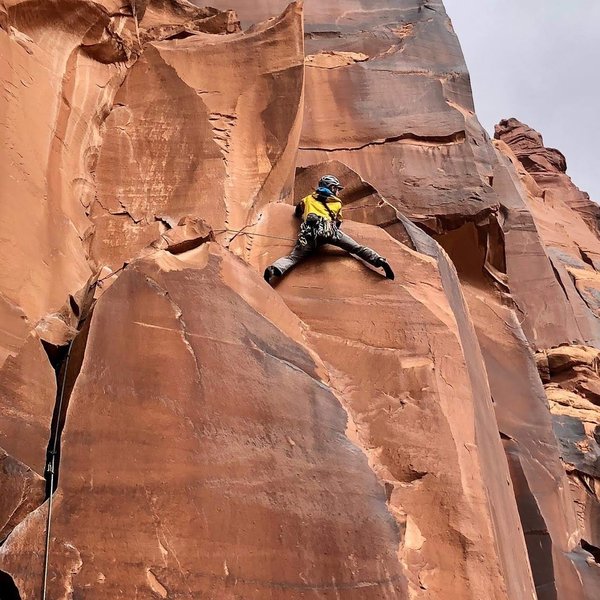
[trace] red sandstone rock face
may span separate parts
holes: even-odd
[[[306,101],[299,160],[302,166],[334,158],[346,164],[366,177],[387,200],[413,218],[436,230],[445,222],[487,212],[498,203],[491,191],[490,147],[474,116],[468,76],[460,48],[441,2],[388,1],[350,2],[340,7],[339,1],[306,2]],[[271,2],[237,2],[242,20],[267,13],[275,14],[280,3]],[[361,60],[347,64],[345,59],[332,68],[322,68],[319,56],[330,56],[332,52],[357,53]]]
[[[517,559],[526,555],[523,545],[513,543],[522,536],[509,488],[510,481],[497,432],[482,359],[454,270],[439,247],[416,227],[409,229],[420,255],[374,228],[349,224],[346,232],[382,252],[397,267],[400,283],[387,282],[352,258],[333,252],[322,258],[311,260],[277,288],[293,311],[309,326],[308,339],[329,367],[331,382],[350,414],[353,432],[369,455],[371,465],[385,483],[392,512],[405,531],[406,539],[400,557],[408,570],[412,597],[440,597],[451,588],[461,597],[531,597],[533,593],[528,567]],[[289,207],[269,206],[261,233],[293,230]],[[257,237],[251,251],[262,267],[277,251]],[[399,314],[403,315],[401,328],[390,327]],[[362,275],[365,286],[357,293],[355,281]],[[437,535],[447,531],[441,544]]]
[[[182,40],[149,43],[115,97],[115,104],[104,125],[105,132],[96,170],[97,196],[93,218],[97,228],[91,242],[91,257],[97,263],[116,268],[186,216],[200,214],[216,229],[240,229],[251,223],[265,202],[290,195],[299,131],[303,73],[302,21],[299,9],[294,5],[278,19],[247,33],[215,36],[192,35]],[[221,240],[226,241],[232,235],[222,235]]]
[[[556,344],[547,344],[538,355],[538,367],[544,381],[555,431],[560,443],[561,458],[566,468],[577,511],[577,517],[583,547],[597,559],[598,538],[596,534],[599,514],[597,461],[599,453],[596,428],[600,423],[595,404],[599,315],[597,308],[598,254],[600,250],[598,235],[598,207],[572,183],[566,172],[566,162],[558,150],[544,148],[542,136],[514,118],[500,123],[496,128],[499,150],[516,165],[524,197],[542,241],[571,307],[579,334],[573,340],[565,337]],[[571,345],[573,341],[584,342],[592,346]]]
[[[0,597],[41,598],[45,556],[49,559],[47,598],[324,598],[597,599],[600,589],[598,522],[598,297],[600,253],[596,207],[569,182],[561,153],[543,147],[541,137],[513,119],[502,123],[493,145],[474,116],[469,81],[460,48],[441,3],[385,0],[292,3],[281,0],[214,2],[215,8],[196,7],[182,0],[4,1],[0,6],[0,122],[6,137],[0,162],[3,202],[0,284]],[[310,191],[324,171],[344,179],[345,231],[388,257],[397,274],[394,282],[337,250],[326,250],[297,268],[272,290],[259,271],[292,247],[298,227],[289,204]],[[56,439],[60,451],[49,546],[46,556],[46,450]]]
[[[523,195],[550,260],[568,299],[577,329],[576,336],[564,336],[558,340],[547,340],[537,346],[541,348],[550,347],[564,342],[581,341],[599,345],[600,337],[597,292],[599,283],[597,270],[600,266],[600,242],[598,235],[597,207],[589,202],[586,195],[579,191],[561,169],[565,165],[558,160],[559,167],[550,161],[557,153],[542,146],[541,136],[516,120],[503,121],[496,129],[499,150],[512,158],[521,156],[523,161],[518,169]],[[534,158],[526,160],[527,152]]]
[[[72,589],[91,598],[133,597],[138,589],[149,598],[153,592],[166,597],[299,597],[312,591],[334,599],[337,588],[352,598],[405,597],[405,577],[396,556],[401,535],[386,505],[386,497],[363,453],[345,436],[346,414],[329,387],[319,381],[325,372],[296,337],[284,332],[297,319],[247,266],[217,245],[189,252],[183,262],[162,251],[146,261],[134,263],[102,297],[95,310],[86,357],[71,400],[64,434],[61,485],[55,508],[50,597],[59,597]],[[38,522],[24,523],[15,539],[25,538],[35,547]],[[25,597],[37,597],[38,575],[24,583]],[[17,553],[9,543],[4,563],[10,568]],[[117,395],[114,402],[105,403],[112,389]],[[259,314],[251,304],[259,305],[266,314]],[[135,527],[130,526],[132,511],[136,514]],[[121,335],[128,343],[113,344]],[[263,310],[273,303],[279,310]],[[16,568],[12,576],[23,581]],[[252,294],[252,304],[243,297]]]

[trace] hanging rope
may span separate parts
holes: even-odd
[[[104,277],[100,279],[97,280],[91,287],[92,289],[97,286],[102,287],[102,283],[106,280],[112,277],[125,269],[128,264],[129,263],[124,263],[122,267],[121,267],[115,271],[113,271]]]
[[[231,241],[238,235],[244,235],[252,237],[260,237],[288,241],[292,242],[296,242],[296,239],[290,238],[250,232],[244,231],[244,229],[240,230],[224,229],[212,231],[215,235],[219,235],[227,232],[230,233],[235,233],[236,235]]]
[[[377,205],[370,204],[366,204],[364,205],[354,206],[344,207],[343,209],[343,213],[345,213],[357,210],[365,209],[369,209],[382,208],[380,207],[384,205],[382,204],[375,204]]]

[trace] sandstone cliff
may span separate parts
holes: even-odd
[[[516,119],[500,122],[493,142],[477,122],[464,58],[442,3],[434,0],[305,0],[214,0],[212,9],[179,0],[0,0],[0,187],[2,193],[0,295],[0,599],[116,598],[531,599],[596,599],[600,593],[600,236],[598,207],[568,179],[564,157]],[[291,205],[326,171],[344,179],[345,231],[387,257],[397,273],[393,282],[338,249],[326,249],[271,288],[261,279],[264,267],[293,246],[298,227]]]

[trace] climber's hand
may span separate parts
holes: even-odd
[[[303,215],[305,207],[304,208],[304,203],[305,202],[301,201],[296,204],[294,215],[295,217],[300,219]]]

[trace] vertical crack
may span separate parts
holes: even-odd
[[[54,346],[44,342],[44,347],[56,374],[56,397],[51,426],[51,430],[46,455],[46,467],[44,475],[46,482],[46,499],[57,489],[60,460],[60,444],[70,397],[81,368],[86,348],[94,300],[94,293],[96,286],[96,278],[90,281],[80,309],[76,335],[68,344],[61,346]]]
[[[555,277],[562,290],[567,301],[568,303],[569,301],[569,296],[566,288],[558,270],[551,259],[550,260],[550,264],[552,268]]]

